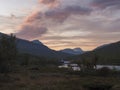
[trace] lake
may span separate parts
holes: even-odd
[[[108,67],[109,69],[113,69],[120,70],[120,66],[114,65],[97,65],[97,69],[99,69],[103,67]]]

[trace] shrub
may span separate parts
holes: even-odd
[[[107,67],[103,67],[103,68],[97,70],[97,74],[101,76],[109,76],[111,74],[112,70]]]

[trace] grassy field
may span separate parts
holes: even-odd
[[[16,68],[16,71],[9,73],[5,76],[4,74],[0,74],[0,90],[92,90],[90,89],[86,89],[86,87],[95,86],[100,86],[101,84],[101,87],[106,86],[111,86],[111,89],[109,90],[120,90],[120,77],[112,77],[90,76],[83,76],[72,74],[67,74],[65,70],[61,70],[56,68],[50,67],[44,67],[38,68],[34,67],[28,67],[22,66],[24,67]],[[100,90],[102,90],[101,88]]]

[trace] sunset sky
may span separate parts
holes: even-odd
[[[58,50],[66,48],[74,48],[79,47],[83,49],[84,50],[91,50],[103,44],[119,41],[120,39],[120,0],[0,0],[0,32],[8,34],[10,33],[14,33],[17,37],[24,39],[31,40],[37,39],[49,47],[53,49]]]

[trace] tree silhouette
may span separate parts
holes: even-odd
[[[0,72],[7,73],[10,69],[14,63],[15,60],[17,55],[16,42],[16,38],[12,33],[10,36],[4,35],[3,34],[0,38]]]
[[[82,55],[81,58],[82,56],[82,61],[83,67],[82,67],[84,71],[85,69],[88,70],[96,69],[96,67],[98,59],[97,54],[96,56],[95,52],[91,51],[89,52],[88,52]]]

